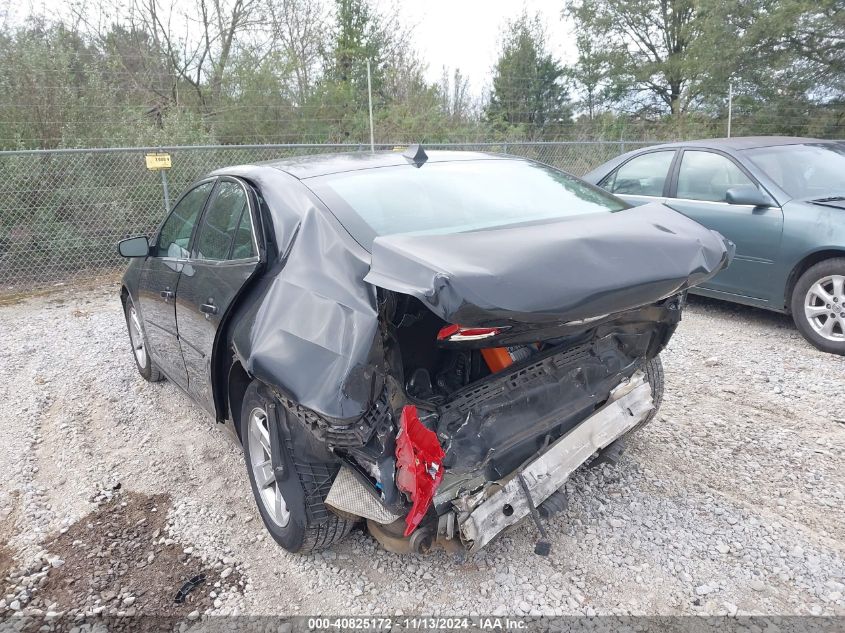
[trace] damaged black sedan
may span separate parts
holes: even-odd
[[[249,478],[263,521],[275,540],[289,551],[302,552],[331,546],[361,520],[388,550],[420,552],[434,547],[476,551],[518,520],[530,516],[544,535],[541,515],[560,506],[559,492],[570,473],[597,454],[617,451],[622,438],[654,417],[664,389],[659,355],[679,323],[686,289],[710,278],[729,263],[732,245],[699,224],[658,203],[635,207],[560,171],[532,161],[483,153],[425,151],[416,146],[406,152],[313,156],[219,170],[188,188],[151,240],[140,236],[120,242],[119,253],[133,259],[123,279],[121,296],[137,368],[148,381],[167,377],[237,435],[243,445]],[[541,537],[537,551],[549,548]]]

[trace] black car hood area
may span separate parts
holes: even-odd
[[[509,320],[524,323],[571,322],[620,312],[651,303],[710,279],[730,262],[735,247],[720,235],[661,204],[653,203],[613,213],[578,216],[562,221],[446,235],[394,235],[377,237],[373,243],[371,268],[364,281],[382,288],[414,296],[445,321],[473,326],[501,324]]]

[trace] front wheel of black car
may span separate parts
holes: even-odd
[[[292,436],[298,430],[298,423],[289,411],[270,395],[260,382],[252,381],[244,395],[241,416],[241,435],[250,484],[263,522],[275,541],[286,550],[296,553],[304,553],[328,548],[346,536],[354,525],[354,520],[341,517],[329,510],[324,501],[339,468],[336,463],[315,459],[310,446],[296,445]],[[303,444],[311,443],[304,434],[300,439]]]
[[[143,378],[150,382],[159,382],[163,377],[150,356],[146,338],[141,324],[139,315],[130,296],[126,296],[124,303],[124,310],[129,336],[134,358],[138,371]]]
[[[845,258],[833,258],[818,263],[809,268],[798,280],[793,290],[791,300],[791,310],[794,322],[803,336],[818,349],[830,353],[845,355]]]

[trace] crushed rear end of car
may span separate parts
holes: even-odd
[[[269,377],[282,403],[339,466],[325,503],[330,511],[365,518],[371,532],[388,550],[419,553],[432,547],[476,551],[526,515],[538,520],[538,509],[583,462],[650,418],[657,406],[653,382],[660,371],[658,357],[680,321],[686,288],[714,276],[731,258],[730,244],[714,233],[659,204],[616,213],[445,235],[393,235],[376,238],[363,282],[372,292],[372,321],[348,306],[331,317],[331,328],[340,328],[355,359],[337,349],[303,360],[299,378],[308,388],[298,394]],[[363,412],[356,416],[336,415],[359,402]],[[253,359],[254,371],[268,364],[259,356]]]

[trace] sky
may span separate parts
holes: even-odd
[[[571,25],[560,18],[564,0],[399,0],[403,22],[414,29],[414,45],[428,65],[427,78],[434,83],[440,79],[444,65],[452,69],[457,67],[470,78],[471,92],[478,94],[489,86],[499,47],[501,30],[507,19],[517,18],[524,8],[531,14],[539,13],[547,28],[548,42],[554,55],[564,63],[573,63],[577,56]]]
[[[427,80],[439,83],[444,65],[451,70],[458,68],[469,78],[471,94],[479,96],[490,87],[493,66],[496,62],[502,28],[508,19],[515,19],[525,8],[530,15],[539,14],[547,30],[548,42],[552,52],[562,63],[573,63],[577,57],[571,25],[560,18],[565,0],[377,0],[375,4],[383,10],[394,2],[398,6],[402,23],[413,29],[413,45],[427,65]],[[0,13],[8,13],[12,21],[20,22],[30,13],[49,15],[67,15],[69,4],[97,6],[84,0],[0,0]],[[169,0],[164,0],[163,6],[169,5]]]

